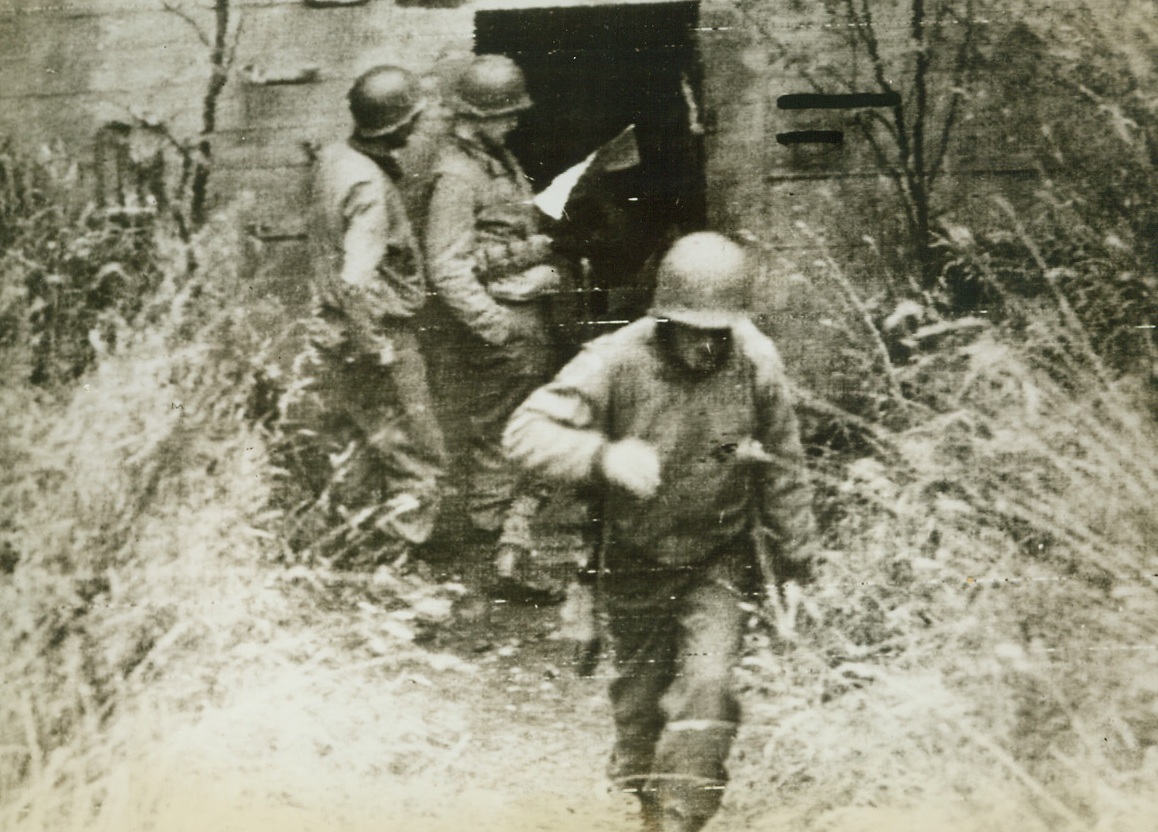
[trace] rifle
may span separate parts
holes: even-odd
[[[765,592],[765,602],[771,610],[771,616],[761,615],[764,620],[772,625],[781,639],[791,641],[796,639],[795,625],[797,615],[804,598],[803,592],[797,580],[783,578],[787,571],[784,555],[771,548],[762,523],[759,500],[753,500],[750,534],[755,558]],[[737,445],[735,452],[738,461],[753,465],[753,484],[758,488],[760,484],[759,470],[761,466],[774,462],[773,458],[757,439],[745,439]]]

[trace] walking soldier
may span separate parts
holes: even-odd
[[[464,356],[470,402],[466,510],[474,530],[484,540],[498,541],[500,560],[506,572],[515,573],[513,560],[529,558],[532,548],[528,527],[540,502],[502,455],[500,443],[503,427],[519,402],[551,376],[554,351],[547,323],[547,299],[560,289],[561,261],[553,252],[551,238],[542,233],[529,179],[503,141],[517,125],[520,113],[532,106],[521,69],[506,56],[488,55],[477,57],[460,77],[452,104],[456,114],[451,134],[437,159],[425,241],[432,283],[441,301],[466,328],[473,343]]]
[[[423,260],[396,183],[403,175],[393,154],[407,144],[426,102],[412,73],[394,66],[379,66],[358,77],[347,96],[355,127],[349,140],[323,147],[316,162],[310,232],[315,312],[311,325],[313,392],[322,410],[320,433],[331,443],[330,497],[351,517],[376,530],[385,539],[374,559],[395,559],[429,538],[436,518],[445,453],[412,320],[427,298]]]
[[[746,616],[739,604],[770,582],[761,556],[775,555],[796,578],[807,575],[812,519],[798,429],[782,365],[774,346],[747,317],[752,268],[742,248],[721,235],[703,232],[678,239],[660,263],[651,314],[592,342],[548,384],[532,394],[511,418],[504,436],[505,450],[520,466],[538,476],[597,488],[601,498],[600,598],[614,648],[617,673],[610,690],[617,733],[610,772],[621,788],[638,794],[648,830],[697,831],[717,810],[726,778],[725,761],[737,727],[739,707],[728,682],[739,655]]]

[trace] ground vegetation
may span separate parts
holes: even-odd
[[[293,312],[251,286],[261,281],[261,248],[246,232],[246,203],[221,208],[195,233],[87,203],[73,186],[78,161],[57,150],[27,154],[8,144],[0,157],[0,504],[0,830],[241,828],[390,829],[628,829],[635,818],[604,789],[599,773],[611,727],[599,680],[575,679],[549,613],[506,610],[485,637],[452,614],[463,588],[450,561],[398,563],[371,573],[344,573],[323,541],[349,519],[325,514],[289,472],[303,439],[281,417],[309,380],[293,375],[301,347]],[[732,763],[733,785],[714,829],[1150,830],[1158,813],[1152,786],[1158,771],[1158,535],[1152,207],[1154,167],[1153,14],[1125,3],[1119,14],[1006,32],[1054,60],[1075,92],[1071,111],[1104,128],[1093,143],[1044,106],[1025,116],[1040,174],[1027,192],[987,194],[988,223],[955,213],[931,191],[927,262],[902,256],[847,255],[821,221],[801,219],[816,256],[798,263],[769,246],[767,279],[817,287],[859,389],[838,401],[801,378],[798,387],[826,555],[813,586],[753,607],[748,653],[738,674],[747,715]]]

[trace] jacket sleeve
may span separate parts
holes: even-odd
[[[411,263],[389,262],[387,233],[388,221],[386,204],[371,182],[359,182],[349,191],[341,206],[344,227],[341,268],[338,281],[331,288],[348,320],[355,340],[367,341],[378,335],[384,317],[408,317],[412,310],[403,301],[396,289],[410,279],[399,270],[406,268],[419,268],[412,251],[406,259]]]
[[[554,380],[531,394],[511,417],[503,436],[503,449],[508,458],[524,470],[540,478],[574,484],[589,483],[600,479],[600,457],[609,440],[603,428],[610,395],[610,366],[596,351],[588,347],[562,369]]]
[[[474,193],[470,182],[462,175],[452,172],[443,172],[437,179],[430,203],[425,241],[429,278],[439,297],[457,319],[487,343],[500,344],[507,342],[510,333],[507,311],[489,295],[477,276],[484,265],[475,230]]]
[[[759,423],[756,436],[771,459],[760,466],[760,518],[763,534],[777,556],[792,561],[809,558],[814,534],[814,523],[806,463],[790,387],[780,358],[771,341],[749,324],[751,332],[746,340],[755,378],[755,389]]]

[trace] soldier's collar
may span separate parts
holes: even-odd
[[[519,170],[512,154],[503,146],[492,146],[490,142],[485,142],[480,135],[467,126],[459,125],[454,130],[452,135],[458,146],[471,156],[486,165],[491,176],[518,175]]]
[[[383,150],[379,147],[361,140],[352,135],[348,140],[349,146],[356,151],[363,154],[376,164],[394,181],[400,181],[403,177],[403,171],[393,152]]]

